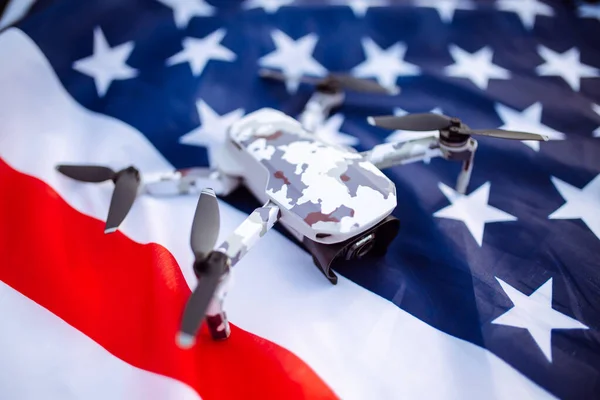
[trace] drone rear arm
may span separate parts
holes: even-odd
[[[462,162],[462,167],[455,188],[458,193],[465,194],[469,184],[473,167],[474,155],[478,145],[476,140],[470,139],[463,144],[451,146],[450,145],[441,143],[436,135],[432,134],[431,136],[402,142],[388,143],[375,146],[371,150],[361,153],[365,159],[375,165],[377,168],[382,169],[424,160],[425,161],[433,157],[441,157],[447,160]]]
[[[280,217],[280,208],[274,203],[269,200],[265,205],[254,210],[234,231],[216,250],[225,253],[231,261],[230,267],[233,267],[257,242],[268,231],[273,227]]]
[[[199,194],[203,188],[211,187],[218,196],[224,196],[230,193],[238,187],[240,183],[238,179],[230,177],[212,168],[195,167],[194,168],[174,170],[169,172],[144,176],[143,183],[142,192],[155,196],[166,196],[186,194]]]
[[[371,150],[360,153],[365,160],[370,162],[380,169],[390,168],[397,165],[401,165],[430,159],[430,158],[444,156],[440,150],[438,140],[434,133],[430,136],[401,142],[387,143],[374,146]]]
[[[328,117],[332,109],[342,104],[345,96],[343,92],[326,93],[318,91],[316,91],[307,102],[303,111],[299,117],[299,120],[304,128],[305,129],[310,132],[316,132],[323,124]]]

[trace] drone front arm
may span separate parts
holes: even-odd
[[[203,167],[196,167],[194,168],[182,169],[151,175],[144,175],[143,178],[142,192],[155,196],[168,196],[186,194],[199,194],[204,188],[208,187],[212,188],[217,196],[224,196],[230,193],[238,187],[240,183],[238,179],[227,176],[215,169]]]
[[[328,117],[332,109],[342,104],[344,99],[344,93],[342,92],[327,93],[316,91],[312,95],[306,104],[304,109],[299,118],[299,120],[304,128],[305,129],[310,132],[316,132],[323,124]]]
[[[280,217],[280,210],[277,205],[270,201],[265,205],[254,210],[234,231],[217,249],[227,255],[231,261],[230,267],[233,267],[258,241],[268,231],[273,227]]]
[[[426,160],[435,157],[442,157],[443,155],[440,150],[437,136],[433,133],[431,136],[400,142],[387,143],[374,146],[371,150],[360,153],[365,160],[370,162],[375,165],[378,169],[383,169],[399,165]]]
[[[223,307],[224,300],[229,288],[231,277],[231,268],[241,260],[247,253],[258,241],[262,237],[273,227],[280,217],[280,210],[278,206],[269,201],[267,204],[254,210],[216,250],[221,252],[227,255],[230,261],[229,268],[229,272],[223,276],[207,310],[206,317],[206,322],[213,340],[222,340],[227,338],[230,333],[229,323]]]

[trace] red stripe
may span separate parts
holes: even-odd
[[[4,259],[0,262],[0,280],[55,314],[121,359],[137,367],[177,379],[195,388],[203,399],[303,399],[326,399],[337,398],[328,386],[304,362],[284,348],[234,326],[229,341],[213,343],[204,329],[195,349],[186,352],[176,347],[174,340],[183,307],[190,292],[175,260],[168,250],[157,244],[140,245],[119,232],[105,236],[102,222],[81,214],[70,206],[44,181],[17,172],[0,159],[0,253]]]

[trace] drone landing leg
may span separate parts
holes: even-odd
[[[370,162],[375,165],[378,169],[383,169],[391,167],[430,159],[430,158],[442,156],[439,146],[437,137],[433,133],[431,136],[402,142],[387,143],[374,146],[371,150],[360,153],[365,160]]]
[[[459,194],[466,194],[469,185],[473,167],[475,153],[478,146],[478,142],[472,138],[460,146],[451,147],[441,142],[441,149],[443,153],[443,157],[447,160],[454,161],[462,161],[462,167],[458,177],[455,189]]]
[[[213,189],[216,195],[220,196],[224,196],[230,193],[238,187],[240,183],[238,179],[227,176],[217,170],[209,168],[197,167],[196,168],[182,169],[154,175],[143,176],[144,184],[142,190],[145,193],[155,196],[168,196],[186,194],[199,194],[204,188],[209,187]]]
[[[474,153],[471,153],[470,158],[464,161],[463,162],[462,168],[457,181],[456,187],[456,191],[461,194],[465,194],[467,190],[470,180],[471,175],[473,168],[473,163]]]
[[[228,319],[223,307],[224,300],[226,296],[229,284],[229,276],[225,276],[210,303],[206,315],[206,323],[213,340],[217,341],[227,339],[230,335],[231,331]]]

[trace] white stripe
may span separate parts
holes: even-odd
[[[270,231],[236,268],[235,282],[226,302],[228,313],[235,324],[291,350],[306,362],[344,399],[451,398],[471,399],[490,398],[550,398],[548,394],[496,356],[481,348],[438,331],[378,296],[341,277],[337,286],[332,286],[313,265],[310,257],[276,231]],[[0,37],[0,57],[11,61],[0,68],[0,120],[0,155],[16,169],[43,179],[53,187],[72,205],[83,213],[103,219],[107,210],[111,187],[76,183],[58,176],[53,167],[56,163],[68,160],[126,165],[130,163],[147,168],[168,165],[154,148],[145,141],[140,133],[118,121],[89,111],[76,104],[62,88],[37,47],[21,32],[13,30]],[[191,253],[188,237],[197,197],[184,197],[175,199],[139,198],[121,230],[135,240],[146,242],[152,240],[167,247],[178,260],[191,284]],[[221,202],[222,238],[247,216]],[[109,150],[115,144],[129,149],[114,154]],[[106,139],[99,149],[99,135]],[[50,142],[56,145],[51,152],[47,147]]]
[[[0,331],[0,398],[8,400],[27,400],[31,399],[68,400],[146,399],[150,398],[161,399],[196,400],[201,399],[191,387],[174,379],[153,373],[134,367],[111,354],[88,337],[36,303],[25,297],[0,281],[0,313],[2,320]]]

